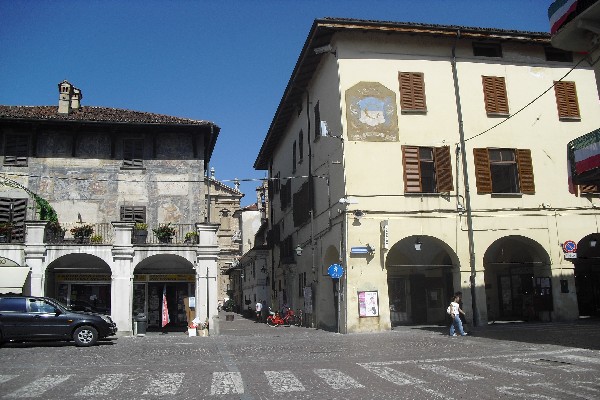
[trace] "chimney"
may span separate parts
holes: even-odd
[[[71,109],[74,110],[78,110],[81,106],[81,100],[83,96],[80,89],[73,87],[73,92],[71,98]]]
[[[67,81],[65,80],[58,84],[59,94],[59,99],[58,114],[69,114],[71,111],[71,98],[73,94],[73,86]]]

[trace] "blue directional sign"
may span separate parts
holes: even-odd
[[[329,266],[328,271],[328,275],[333,279],[338,279],[343,276],[344,272],[344,271],[343,267],[339,264],[333,264]]]

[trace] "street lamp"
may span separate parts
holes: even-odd
[[[302,254],[303,249],[299,246],[301,245],[297,245],[295,249],[294,250],[297,256],[301,256]]]
[[[417,237],[416,242],[415,241],[414,245],[416,251],[421,251],[422,242],[421,241],[419,237]]]

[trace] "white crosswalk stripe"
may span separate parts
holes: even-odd
[[[4,396],[4,398],[14,398],[35,397],[39,397],[47,391],[57,386],[71,377],[71,375],[48,375],[38,379],[23,387],[15,391]]]
[[[508,386],[496,387],[496,390],[500,393],[513,398],[537,399],[544,400],[558,400],[558,399],[544,395],[539,394],[535,393],[531,393],[531,391],[520,387]]]
[[[426,383],[420,380],[400,371],[394,369],[390,367],[377,365],[367,364],[358,364],[370,372],[374,374],[387,381],[397,385],[410,385],[421,384]]]
[[[0,384],[8,381],[18,376],[16,375],[0,375]]]
[[[124,374],[102,374],[87,385],[82,389],[75,394],[77,396],[84,396],[89,397],[107,395],[121,384],[125,376]]]
[[[468,361],[467,363],[478,367],[487,369],[496,372],[501,373],[505,373],[514,376],[525,376],[529,377],[530,376],[541,375],[540,373],[532,371],[523,370],[521,369],[511,368],[499,365],[495,365],[482,362],[478,361]]]
[[[460,381],[469,380],[476,380],[483,379],[483,377],[471,374],[464,372],[458,372],[456,368],[449,368],[444,366],[432,364],[424,364],[420,363],[416,365],[419,367],[419,368],[433,372],[436,374],[444,376],[448,378],[453,379]]]
[[[352,389],[365,387],[364,386],[351,377],[345,374],[340,371],[332,369],[314,369],[315,374],[322,378],[329,386],[336,390]]]
[[[577,355],[563,354],[565,355],[558,355],[557,357],[566,359],[578,362],[593,364],[600,364],[600,358],[595,358]]]
[[[244,387],[241,375],[239,372],[214,372],[212,381],[211,390],[211,395],[234,394],[244,394]]]
[[[573,365],[560,362],[556,362],[552,360],[541,359],[533,360],[535,359],[517,358],[509,360],[516,363],[524,363],[537,366],[541,368],[561,370],[561,371],[574,373],[581,372],[592,371],[591,369]]]
[[[145,395],[153,395],[157,396],[174,395],[177,393],[178,389],[182,382],[185,374],[183,373],[163,373],[155,376],[155,379],[151,380],[151,381],[148,387],[143,393]]]
[[[305,391],[305,388],[299,380],[289,371],[264,371],[270,386],[274,392],[286,392]]]
[[[551,383],[536,383],[534,384],[529,384],[528,387],[538,387],[548,391],[554,394],[560,393],[568,396],[568,398],[577,398],[587,400],[596,400],[599,398],[595,395],[588,395],[584,393],[578,393],[568,389],[565,389],[562,384],[559,387]],[[560,396],[566,398],[566,397]]]

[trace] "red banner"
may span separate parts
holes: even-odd
[[[165,327],[170,321],[169,317],[167,301],[166,294],[166,284],[163,289],[162,306],[162,327]]]

